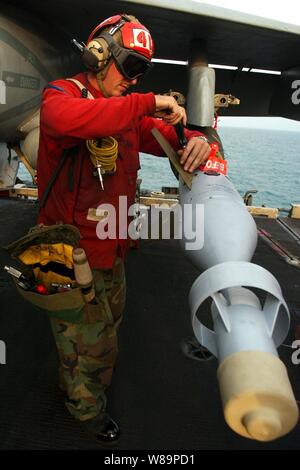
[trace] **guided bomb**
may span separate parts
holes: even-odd
[[[186,240],[183,233],[182,246],[187,256],[197,268],[204,271],[195,281],[190,291],[189,298],[194,334],[199,342],[219,359],[218,378],[226,422],[236,432],[242,436],[261,441],[270,441],[286,434],[295,426],[298,420],[298,407],[294,397],[285,366],[278,357],[277,348],[284,340],[289,330],[289,312],[278,283],[272,274],[260,266],[253,264],[251,260],[257,244],[257,232],[255,222],[247,210],[242,199],[226,176],[218,173],[208,174],[199,170],[194,175],[191,190],[181,180],[180,185],[180,205],[188,204],[192,205],[192,211],[183,211],[183,222],[196,227],[195,221],[197,205],[203,205],[204,242],[202,249],[192,250],[185,250],[185,245],[191,240]],[[198,317],[200,307],[209,296],[212,300],[211,309],[213,329],[209,329]],[[264,303],[249,288],[260,289],[266,296]],[[193,220],[184,221],[184,217],[189,217]]]

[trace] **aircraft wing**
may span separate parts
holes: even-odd
[[[208,62],[212,64],[218,64],[237,67],[237,70],[216,70],[216,93],[231,94],[241,99],[240,106],[231,107],[224,111],[223,115],[280,116],[300,120],[299,106],[293,104],[291,98],[294,91],[291,84],[300,77],[299,51],[300,47],[300,27],[189,0],[163,0],[157,1],[147,0],[107,1],[93,0],[81,1],[53,0],[49,2],[10,0],[10,4],[46,22],[53,27],[53,34],[62,34],[61,40],[67,42],[71,36],[85,41],[89,32],[102,18],[121,12],[134,14],[148,26],[154,38],[156,49],[155,58],[187,61],[190,44],[193,39],[202,39],[206,47]],[[164,92],[170,88],[186,93],[187,87],[187,71],[185,66],[177,65],[157,64],[139,87],[140,91],[151,89],[156,92]],[[242,68],[280,71],[281,75],[260,74],[249,71],[245,72]]]
[[[155,2],[148,0],[141,2],[137,0],[130,0],[124,3],[132,5],[150,28],[156,41],[156,56],[160,58],[186,61],[188,57],[190,44],[193,39],[203,39],[206,43],[208,63],[236,67],[236,70],[216,70],[216,92],[237,96],[241,101],[240,106],[230,107],[222,112],[226,115],[269,116],[280,116],[300,120],[300,106],[292,102],[292,97],[296,92],[295,80],[300,79],[300,61],[299,57],[300,39],[300,26],[255,16],[190,0],[162,0]],[[179,66],[169,66],[169,72],[165,70],[166,66],[156,65],[157,80],[155,86],[163,80],[166,88],[171,76],[176,77],[183,91],[187,89],[186,74]],[[259,69],[282,72],[281,74],[255,73],[252,69]],[[176,88],[172,81],[169,87]]]

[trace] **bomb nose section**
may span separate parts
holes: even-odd
[[[262,408],[249,413],[243,418],[243,423],[249,435],[254,439],[260,441],[270,441],[275,439],[281,435],[282,428],[282,424],[280,415],[277,410],[270,408]]]
[[[265,442],[274,440],[285,435],[292,430],[297,423],[299,415],[298,407],[294,397],[285,366],[279,358],[268,352],[254,350],[237,352],[228,357],[218,366],[218,378],[223,405],[225,419],[229,427],[237,433],[247,438]]]

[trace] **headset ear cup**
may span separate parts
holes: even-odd
[[[110,57],[108,45],[106,41],[102,38],[98,38],[89,42],[82,56],[82,59],[86,67],[95,72],[101,71],[107,65],[107,61]]]
[[[99,67],[98,66],[99,62],[95,54],[86,48],[85,48],[84,52],[83,52],[81,57],[84,64],[86,68],[95,72],[97,72],[99,71]]]

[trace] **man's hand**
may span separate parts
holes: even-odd
[[[196,137],[192,137],[188,142],[186,148],[178,151],[178,155],[180,156],[180,162],[184,168],[185,171],[192,172],[202,164],[206,162],[211,151],[210,145],[203,140]]]
[[[179,106],[177,102],[174,97],[170,96],[162,95],[155,95],[156,107],[156,111],[154,116],[157,117],[162,118],[167,124],[174,125],[182,120],[184,126],[186,125],[187,119],[185,110],[183,107]]]

